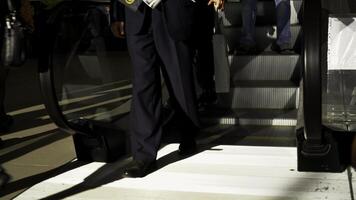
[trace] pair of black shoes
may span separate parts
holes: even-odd
[[[146,161],[134,160],[125,171],[122,176],[124,178],[139,178],[144,177],[148,174],[156,170],[157,169],[157,165],[155,160],[153,161]],[[181,156],[188,156],[194,154],[197,150],[197,146],[195,140],[186,140],[181,142],[178,153]]]

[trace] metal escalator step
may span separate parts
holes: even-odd
[[[230,56],[230,71],[232,81],[255,80],[298,80],[300,75],[301,63],[300,56],[296,54],[292,55],[266,54],[261,54],[259,55],[242,55]]]
[[[256,25],[269,25],[276,24],[275,5],[274,1],[258,1],[257,6],[256,21]],[[242,5],[240,2],[228,1],[225,3],[225,7],[224,12],[222,16],[224,26],[241,26],[242,24],[241,14],[242,10]],[[291,16],[290,20],[291,24],[299,24],[298,14],[301,8],[302,2],[303,1],[298,0],[294,0],[290,2],[291,6]]]
[[[217,135],[215,134],[213,137],[207,138],[202,142],[208,141],[212,145],[216,144],[233,145],[271,146],[296,146],[295,131],[294,126],[251,126],[239,125],[237,126],[232,126],[227,130]]]
[[[232,84],[233,87],[237,87],[256,88],[272,88],[270,87],[277,88],[296,87],[297,87],[297,83],[294,82],[289,80],[249,80],[244,80],[242,81],[234,81]]]
[[[297,122],[297,110],[295,109],[286,110],[278,109],[232,109],[226,110],[222,112],[217,109],[215,110],[208,110],[201,113],[201,118],[204,123],[210,123],[226,125],[242,125],[246,126],[248,125],[269,126],[295,126]]]
[[[256,27],[256,41],[258,45],[258,49],[262,51],[271,51],[271,45],[275,40],[277,37],[276,32],[276,28],[273,26],[258,26],[260,27]],[[226,40],[228,47],[229,50],[235,49],[237,46],[239,42],[239,38],[241,37],[241,30],[243,30],[239,27],[226,27],[221,29],[223,35],[225,35]],[[292,34],[291,43],[292,47],[297,48],[299,47],[299,39],[300,31],[301,27],[298,25],[295,25],[291,26],[291,36]]]
[[[230,108],[247,109],[294,109],[298,106],[296,100],[299,94],[298,93],[299,89],[296,87],[273,87],[267,86],[265,87],[239,87],[231,88],[230,93],[223,95],[220,102],[221,106]]]

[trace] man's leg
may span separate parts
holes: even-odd
[[[199,13],[199,26],[197,32],[196,39],[193,40],[196,42],[196,53],[194,66],[195,66],[196,75],[198,82],[199,86],[202,88],[203,92],[210,90],[215,90],[214,71],[214,64],[213,43],[212,38],[214,33],[213,28],[214,30],[214,20],[215,12],[214,7],[203,4],[205,5],[200,5],[198,15]]]
[[[198,33],[195,40],[196,44],[196,52],[194,65],[196,77],[199,85],[202,90],[198,100],[199,107],[203,107],[208,106],[214,104],[217,100],[217,96],[215,91],[214,68],[213,40],[212,42],[214,24],[214,20],[215,12],[214,7],[203,4],[205,5],[200,5],[198,15],[199,13],[199,22]]]
[[[255,33],[255,27],[256,15],[257,7],[256,9],[257,4],[257,0],[242,0],[242,35],[240,39],[240,44],[237,50],[237,53],[254,53],[258,50],[256,48]]]
[[[161,138],[161,96],[160,73],[158,59],[151,31],[149,33],[142,35],[127,36],[128,47],[133,67],[133,86],[131,110],[130,114],[131,120],[131,130],[132,152],[134,162],[133,166],[127,169],[123,176],[126,177],[142,177],[149,173],[151,168],[155,162]]]
[[[198,100],[199,106],[206,106],[214,104],[217,100],[217,96],[215,91],[214,70],[214,60],[212,38],[210,34],[210,36],[206,35],[201,37],[198,42],[196,55],[195,66],[196,75],[199,85],[202,90],[202,92]]]
[[[177,107],[175,108],[179,115],[180,121],[184,123],[180,127],[182,135],[182,139],[180,147],[180,152],[184,154],[193,152],[196,148],[194,138],[196,134],[199,123],[197,108],[196,95],[194,85],[192,63],[193,47],[184,42],[174,41],[169,34],[163,19],[162,13],[158,10],[154,10],[152,15],[153,23],[154,40],[157,48],[158,53],[162,61],[170,83],[172,87],[172,92],[177,102]]]
[[[198,117],[196,95],[194,86],[193,71],[192,66],[193,56],[193,46],[190,44],[185,42],[175,41],[172,38],[169,34],[165,23],[164,22],[163,15],[160,10],[154,8],[152,17],[153,23],[154,40],[157,51],[162,61],[172,86],[173,93],[179,105],[186,114],[191,120],[194,124],[199,125],[199,121]]]
[[[290,19],[291,13],[290,0],[275,0],[276,7],[277,27],[277,39],[276,43],[280,48],[282,50],[286,49],[290,49],[291,36],[290,25]]]

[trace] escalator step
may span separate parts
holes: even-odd
[[[296,117],[297,115],[297,110],[295,109],[286,110],[282,109],[225,109],[218,108],[214,109],[210,109],[200,113],[201,115],[201,119],[203,123],[212,124],[232,125],[255,126],[295,126],[297,121]]]
[[[234,81],[253,80],[296,80],[300,75],[301,63],[300,56],[296,54],[294,55],[263,54],[257,56],[253,55],[243,55],[231,56],[229,60],[230,60],[231,79]]]
[[[272,26],[259,26],[261,27],[256,27],[256,42],[258,45],[258,49],[262,51],[271,51],[271,45],[275,40],[277,36],[276,35],[276,28]],[[225,36],[229,51],[230,50],[232,50],[236,48],[239,42],[239,38],[241,37],[241,30],[243,30],[239,27],[226,27],[221,29],[223,35]],[[299,43],[300,31],[301,27],[298,25],[295,25],[291,26],[291,36],[292,34],[291,43],[291,47],[295,47],[293,48],[298,49],[301,48],[298,46],[300,42]]]
[[[220,104],[224,107],[243,109],[295,109],[297,106],[296,100],[298,96],[299,88],[295,87],[236,87],[230,89],[230,93],[226,94],[225,98],[221,99]]]

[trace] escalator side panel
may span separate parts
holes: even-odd
[[[350,151],[351,147],[352,135],[348,134],[334,134],[330,131],[323,131],[324,135],[324,145],[325,149],[322,153],[314,152],[316,153],[305,152],[305,140],[304,133],[301,128],[297,133],[297,138],[298,160],[298,171],[317,172],[343,172],[350,163]]]
[[[71,1],[66,1],[59,4],[45,15],[40,31],[41,45],[41,51],[39,57],[39,70],[41,87],[46,108],[51,118],[61,130],[72,134],[78,160],[85,161],[112,162],[127,155],[129,149],[126,132],[114,125],[118,117],[126,116],[126,112],[118,112],[117,108],[130,98],[131,89],[129,80],[116,70],[124,67],[127,72],[127,54],[123,51],[106,44],[104,39],[113,40],[113,35],[108,35],[110,28],[108,22],[104,16],[101,21],[105,26],[100,37],[96,37],[95,26],[99,16],[109,7],[101,2]],[[101,66],[91,60],[98,57],[107,59],[98,61],[111,61],[109,62],[101,62]],[[105,71],[109,63],[111,68],[116,67],[111,71]],[[87,40],[91,42],[91,46],[86,44]],[[110,56],[116,59],[108,60]],[[103,79],[99,81],[98,77]]]

